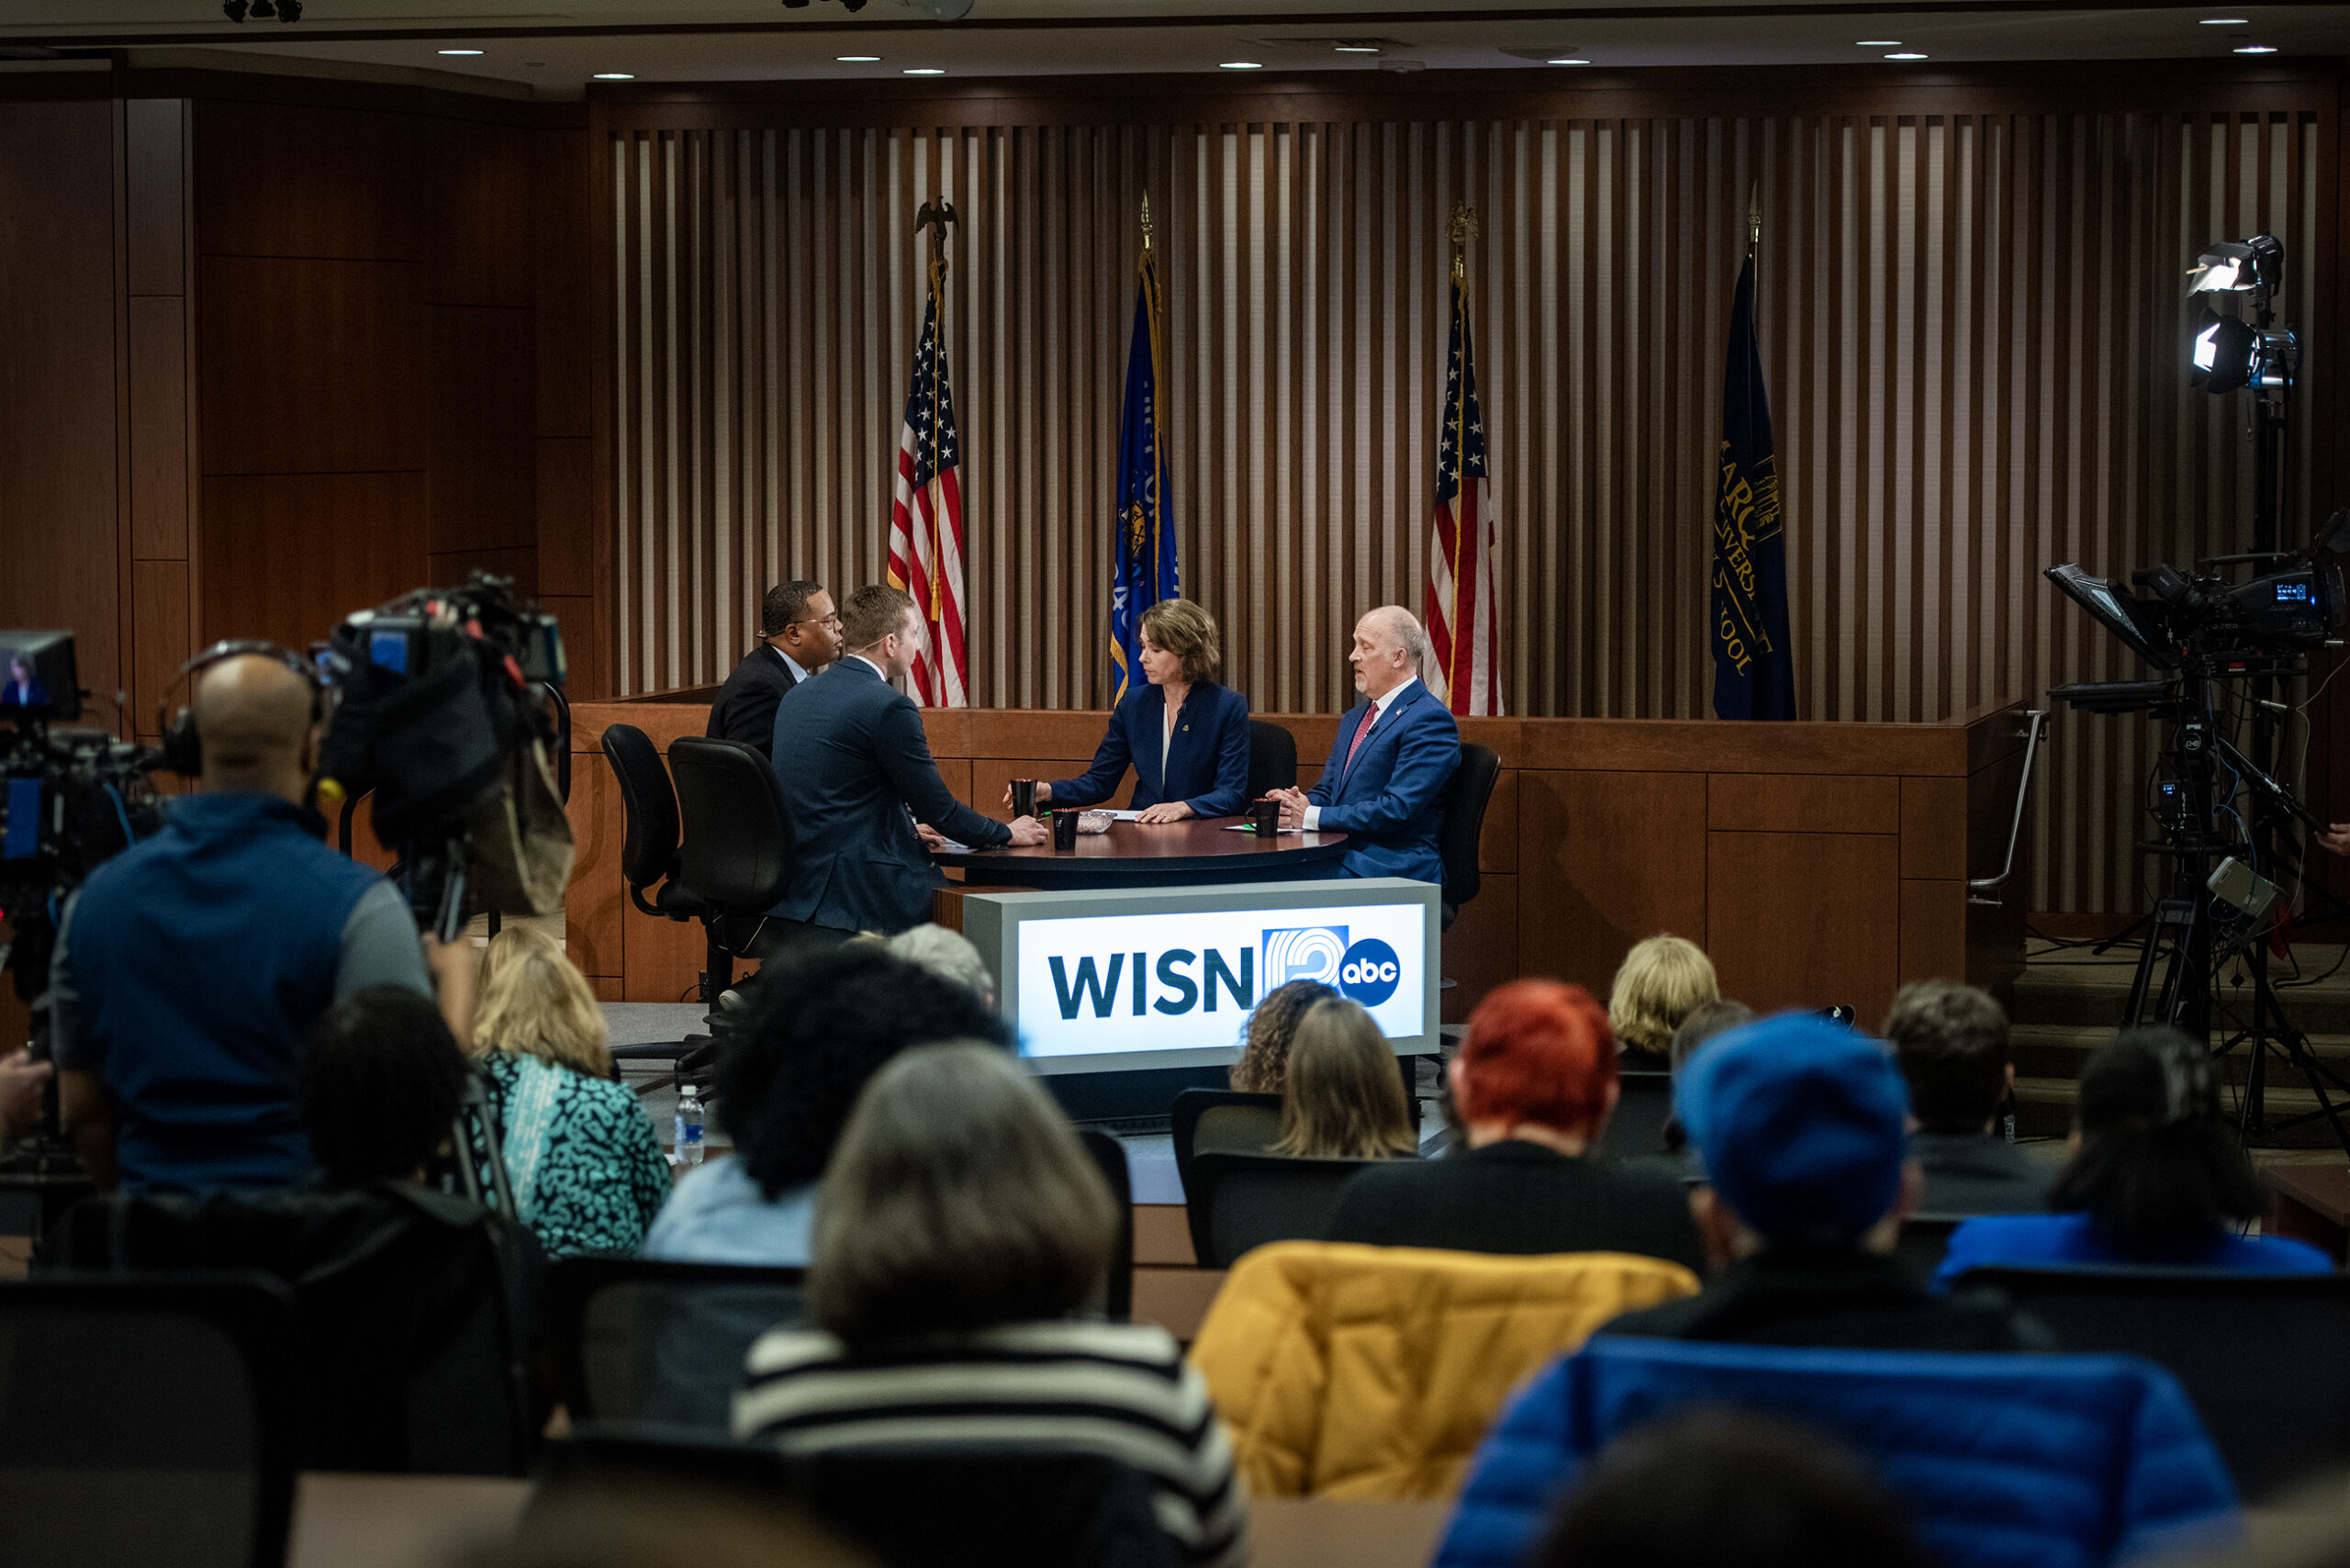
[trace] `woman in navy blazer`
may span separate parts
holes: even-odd
[[[1131,764],[1136,778],[1130,805],[1147,825],[1237,813],[1246,791],[1249,753],[1248,705],[1245,697],[1216,681],[1222,667],[1217,628],[1212,618],[1192,601],[1176,598],[1153,605],[1142,614],[1140,663],[1147,683],[1134,683],[1116,707],[1091,768],[1080,778],[1038,782],[1037,801],[1064,807],[1094,805],[1109,799]]]

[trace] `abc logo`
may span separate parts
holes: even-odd
[[[1401,976],[1400,963],[1393,949],[1382,941],[1368,938],[1354,944],[1345,951],[1337,974],[1338,989],[1348,997],[1367,1007],[1377,1006],[1393,995]]]

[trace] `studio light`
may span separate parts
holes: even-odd
[[[2259,296],[2273,295],[2280,285],[2284,253],[2282,242],[2271,235],[2259,235],[2243,242],[2216,242],[2201,253],[2195,267],[2190,270],[2190,294],[2214,292],[2250,293]]]
[[[2192,351],[2190,383],[2216,395],[2237,390],[2253,384],[2259,372],[2260,346],[2258,331],[2247,322],[2234,316],[2222,316],[2207,306],[2200,314]]]

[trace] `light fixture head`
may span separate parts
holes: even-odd
[[[2199,25],[2207,26],[2238,26],[2248,25],[2248,19],[2240,17],[2210,17],[2199,19]]]
[[[1583,58],[1559,58],[1549,60],[1546,63],[1561,66],[1579,66],[1589,65],[1592,62]]]
[[[2189,294],[2250,292],[2273,294],[2280,285],[2285,251],[2280,241],[2270,235],[2257,235],[2244,242],[2216,242],[2201,253],[2196,266],[2190,270]]]
[[[485,51],[479,49],[443,49],[435,51],[442,56],[482,56]]]
[[[835,57],[837,62],[851,63],[867,63],[879,62],[882,57],[876,55],[843,55]]]
[[[901,73],[915,76],[941,76],[946,73],[944,68],[929,67],[907,68]]]
[[[2218,396],[2247,387],[2261,389],[2290,388],[2297,374],[2300,353],[2298,339],[2289,330],[2264,329],[2233,315],[2224,315],[2206,306],[2200,313],[2190,353],[2189,384]]]
[[[2277,47],[2258,44],[2253,44],[2236,47],[2232,52],[2245,55],[2264,55],[2278,52]]]
[[[606,81],[621,81],[634,80],[633,73],[598,73],[594,74],[594,80]]]
[[[1856,40],[1855,47],[1886,48],[1891,49],[1901,47],[1903,40],[1886,39],[1874,39],[1871,40]]]
[[[1891,61],[1908,62],[1922,61],[1930,58],[1925,53],[1915,51],[1897,51],[1886,54],[1885,58]]]
[[[276,15],[273,0],[252,0],[250,15],[256,18],[268,18]]]
[[[1252,71],[1261,69],[1261,62],[1226,62],[1220,64],[1221,69],[1235,71]]]
[[[249,8],[249,0],[223,0],[222,8],[224,15],[233,23],[241,24],[245,21]]]
[[[292,23],[300,20],[303,14],[305,0],[277,0],[277,15],[281,23]]]

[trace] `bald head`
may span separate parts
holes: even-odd
[[[307,791],[311,734],[311,690],[302,677],[279,660],[259,655],[240,655],[213,666],[202,674],[196,691],[195,717],[203,754],[203,787],[207,791],[253,790],[276,794],[299,801]]]
[[[1411,679],[1421,678],[1428,655],[1428,641],[1419,621],[1401,606],[1388,605],[1367,611],[1357,623],[1348,661],[1355,669],[1357,689],[1375,700]]]

